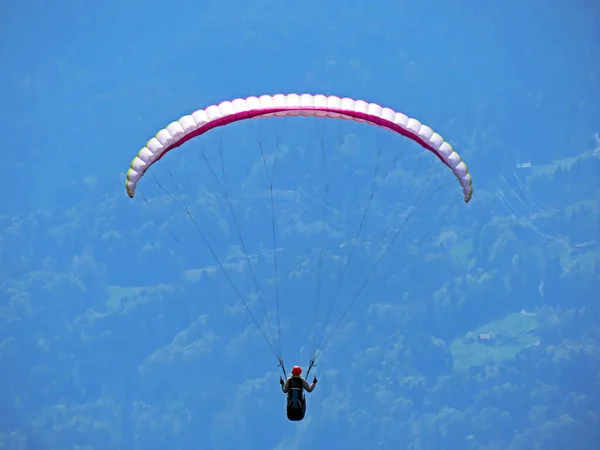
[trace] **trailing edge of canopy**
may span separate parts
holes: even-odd
[[[134,197],[137,184],[151,165],[158,161],[169,151],[181,145],[190,139],[203,134],[214,128],[247,119],[269,117],[300,116],[309,116],[366,122],[393,131],[413,140],[434,154],[451,169],[461,185],[465,202],[469,202],[473,194],[472,179],[467,166],[458,153],[437,133],[419,121],[394,110],[360,100],[321,95],[301,94],[276,94],[222,102],[194,112],[179,119],[158,132],[138,153],[132,162],[126,176],[126,189],[130,198]]]

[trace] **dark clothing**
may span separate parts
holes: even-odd
[[[287,416],[290,421],[299,421],[304,418],[306,410],[306,400],[303,391],[312,392],[316,384],[309,385],[306,380],[299,376],[292,376],[286,380],[285,384],[282,387],[282,391],[287,394]]]
[[[299,376],[293,376],[288,378],[285,383],[282,387],[282,392],[287,393],[292,388],[291,384],[294,383],[296,384],[292,387],[303,389],[310,393],[314,388],[316,384],[309,385],[307,381],[303,378]]]

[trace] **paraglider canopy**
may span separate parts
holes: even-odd
[[[464,201],[468,203],[471,199],[473,192],[471,176],[466,165],[448,142],[430,128],[419,121],[404,114],[374,103],[334,96],[303,94],[276,94],[222,102],[218,105],[213,105],[185,116],[161,130],[138,153],[132,162],[126,176],[126,192],[133,199],[138,182],[150,166],[162,158],[166,153],[193,138],[201,135],[212,129],[240,121],[254,118],[296,116],[309,116],[365,122],[390,130],[413,140],[435,155],[450,168],[462,187]]]

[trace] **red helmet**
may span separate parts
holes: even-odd
[[[299,376],[302,372],[302,371],[301,367],[298,366],[294,366],[291,371],[293,376]]]

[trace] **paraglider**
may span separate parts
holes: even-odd
[[[300,366],[294,366],[292,369],[292,376],[288,378],[285,382],[280,377],[280,382],[283,393],[287,394],[287,405],[286,410],[288,419],[292,421],[299,421],[304,418],[306,411],[306,401],[304,391],[311,393],[313,391],[318,381],[316,377],[314,377],[311,385],[301,376],[302,370]]]
[[[349,120],[377,126],[412,140],[434,155],[451,170],[460,185],[465,203],[470,201],[473,194],[472,179],[466,164],[448,142],[430,128],[419,121],[404,114],[374,103],[334,96],[303,94],[277,94],[226,101],[196,111],[179,119],[158,132],[134,157],[126,174],[126,192],[130,198],[134,198],[138,184],[150,167],[163,158],[167,153],[194,138],[202,135],[213,129],[248,119],[297,116]],[[289,420],[302,421],[306,412],[306,401],[303,391],[312,392],[317,382],[316,376],[311,385],[301,376],[302,370],[298,365],[292,369],[292,376],[288,379],[283,363],[280,345],[276,345],[272,336],[271,341],[250,310],[248,304],[198,226],[194,221],[197,230],[257,327],[278,359],[286,380],[280,377],[281,389],[287,396],[287,415]],[[348,307],[325,340],[322,334],[320,347],[314,350],[306,376],[308,376],[316,358],[316,353],[322,351],[331,336],[387,251],[386,249],[380,256],[356,295],[352,297]],[[273,228],[273,257],[276,267],[277,257],[275,242],[275,232]],[[279,332],[279,297],[277,297],[277,326]],[[391,243],[397,237],[401,227],[392,234]],[[246,253],[247,263],[251,272],[251,265]],[[277,293],[277,271],[274,278]],[[186,208],[187,213],[191,218],[191,212]],[[274,212],[272,222],[275,227]]]

